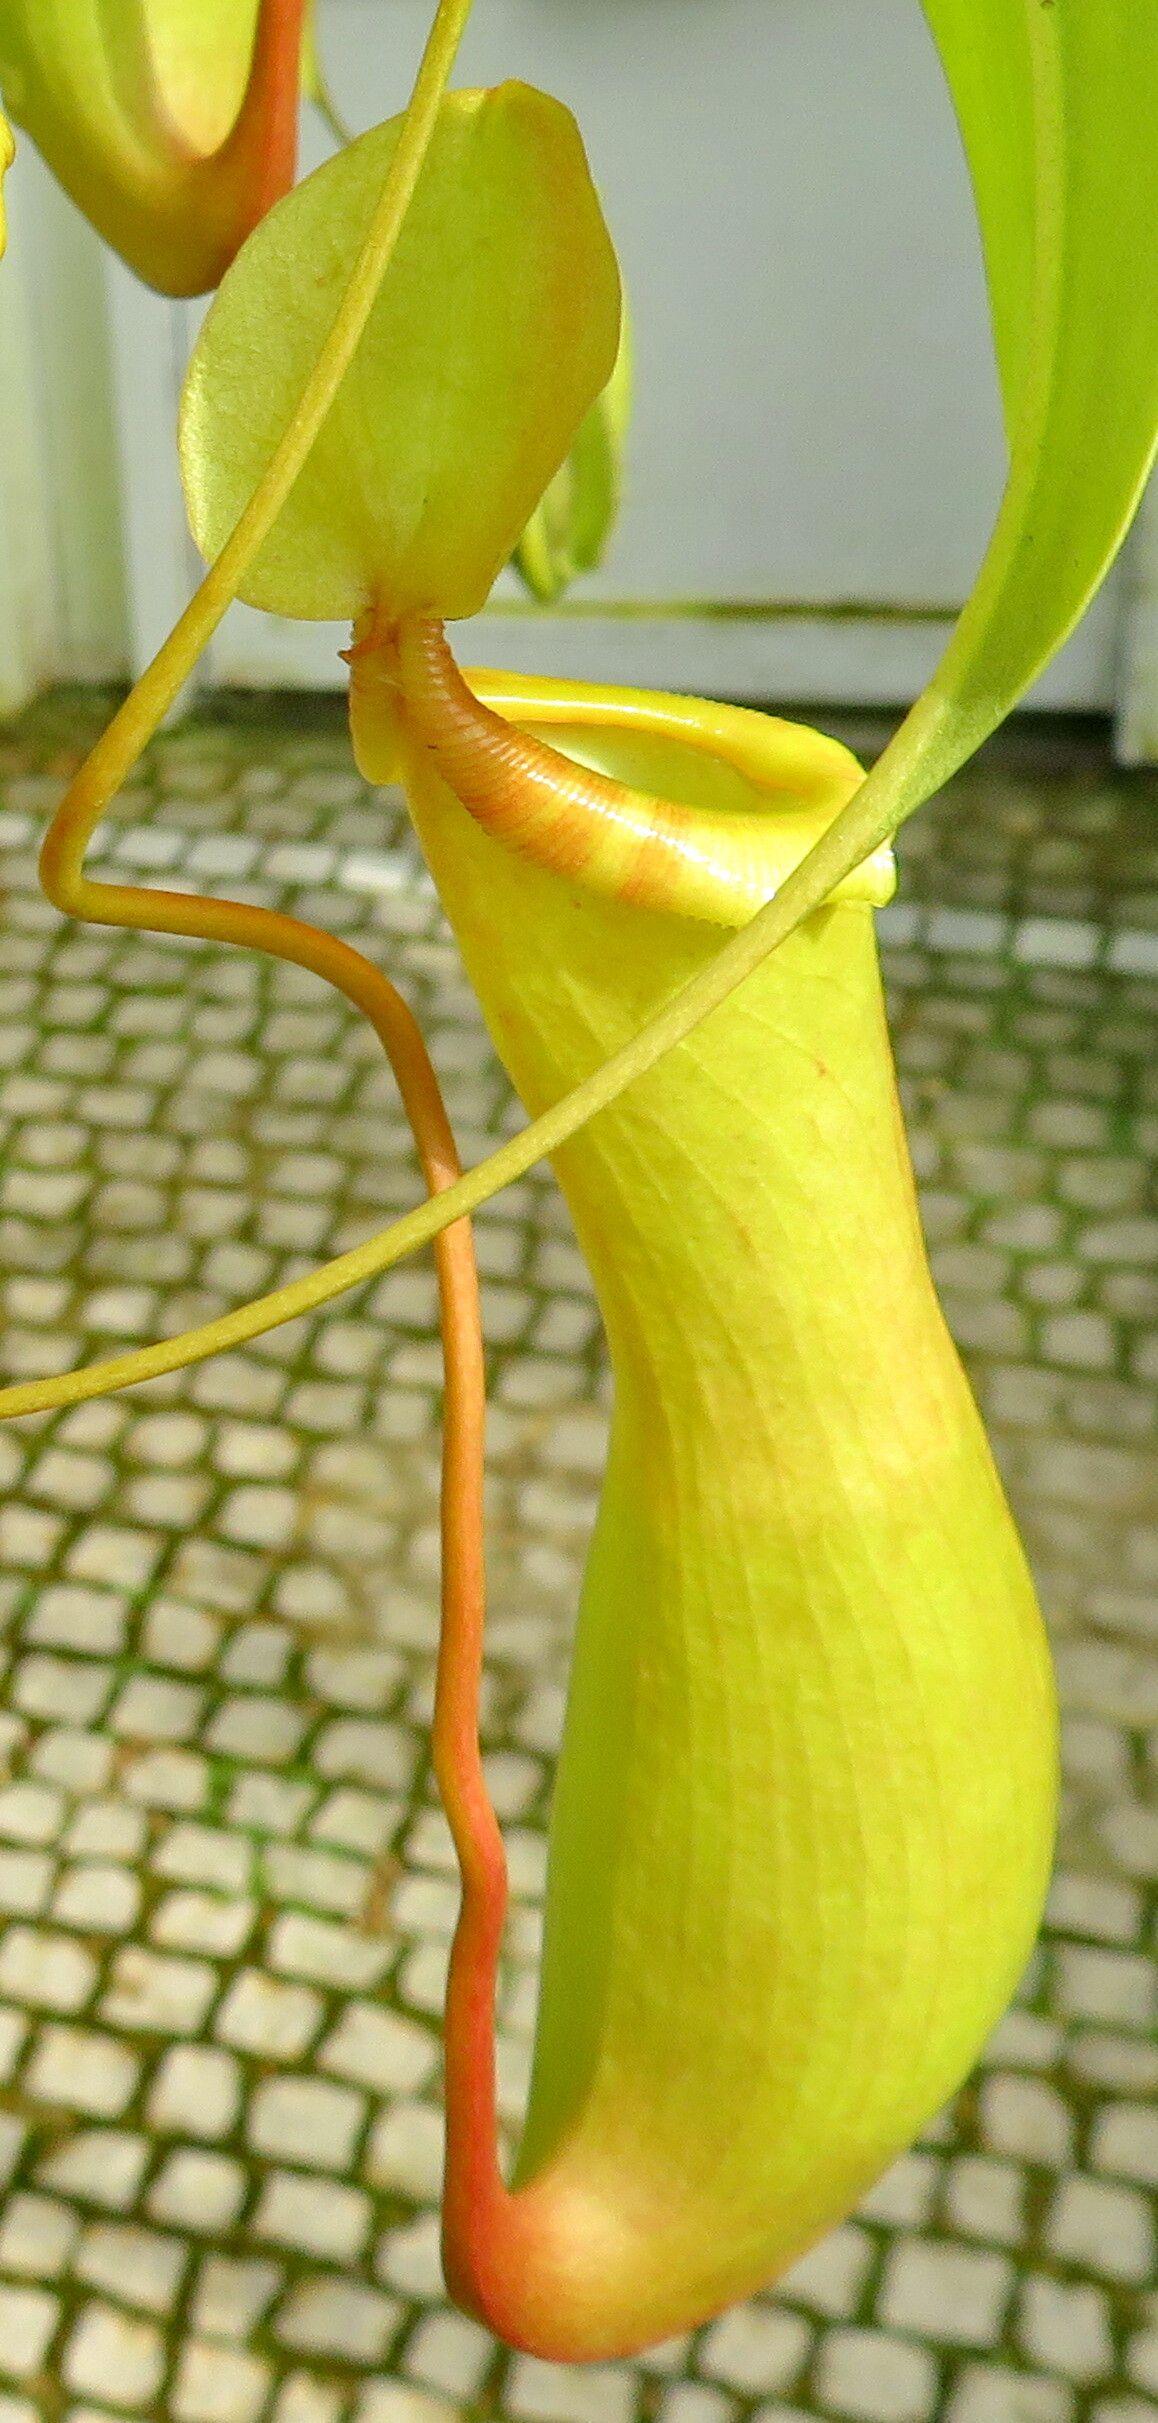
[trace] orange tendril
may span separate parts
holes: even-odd
[[[441,1498],[442,1604],[433,1740],[435,1770],[460,1861],[464,1904],[453,1951],[447,1998],[447,2210],[459,2234],[478,2217],[480,2184],[502,2195],[497,2172],[493,2034],[495,1982],[506,1906],[506,1870],[501,1835],[485,1785],[477,1731],[485,1604],[483,1525],[485,1381],[477,1273],[469,1219],[448,1226],[436,1241],[445,1383]],[[250,904],[92,881],[77,857],[102,803],[79,797],[82,775],[53,820],[40,857],[46,896],[63,912],[109,926],[149,930],[252,948],[308,969],[338,990],[370,1020],[389,1058],[432,1196],[460,1178],[461,1166],[435,1073],[417,1023],[400,993],[372,963],[339,939],[287,915]]]
[[[217,626],[292,487],[352,356],[394,249],[431,137],[472,0],[440,0],[401,137],[377,211],[328,338],[268,470],[189,607],[71,783],[46,835],[39,864],[45,893],[63,913],[114,926],[255,948],[316,973],[369,1019],[390,1058],[431,1197],[461,1182],[461,1166],[431,1060],[409,1006],[381,971],[343,942],[297,919],[250,904],[96,881],[84,873],[84,858],[98,820],[131,771]],[[481,2147],[484,2170],[496,2171],[493,2027],[494,1985],[506,1903],[506,1871],[501,1836],[485,1787],[477,1732],[485,1593],[483,1545],[484,1367],[476,1266],[469,1220],[441,1224],[436,1249],[445,1376],[441,1522],[443,1584],[434,1730],[434,1761],[463,1871],[463,1909],[448,1986],[448,2209],[469,2197]],[[299,1283],[264,1301],[270,1316],[245,1327],[252,1305],[190,1334],[89,1369],[0,1391],[0,1417],[51,1409],[183,1364],[308,1309]],[[262,16],[267,36],[298,10],[302,0],[273,0]],[[322,1272],[318,1302],[335,1291]]]

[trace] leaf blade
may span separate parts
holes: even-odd
[[[977,580],[938,668],[861,791],[828,832],[813,877],[801,870],[800,915],[823,874],[851,867],[939,788],[1011,711],[1072,632],[1126,536],[1158,449],[1158,22],[1158,12],[1118,0],[936,0],[921,0],[951,80],[979,204],[1011,444],[1010,476]],[[990,77],[1018,76],[1019,92],[1004,113],[986,110],[987,78],[967,56],[970,41],[983,51]],[[1024,206],[1032,167],[1032,230],[1011,225]]]
[[[354,360],[294,492],[241,590],[248,602],[299,618],[355,617],[382,598],[394,613],[423,610],[452,618],[477,612],[615,360],[620,310],[617,266],[574,122],[561,104],[518,84],[483,93],[456,93],[447,100],[397,250]],[[297,188],[256,232],[221,289],[193,355],[182,414],[181,451],[191,523],[202,552],[214,555],[291,413],[397,143],[398,121],[364,135]]]

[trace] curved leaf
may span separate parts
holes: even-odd
[[[852,864],[944,782],[1016,704],[1073,629],[1104,576],[1133,518],[1158,443],[1158,10],[1133,0],[922,0],[954,93],[980,214],[1011,446],[1009,482],[984,564],[942,663],[861,793],[825,839],[825,866]]]
[[[1032,63],[1027,12],[1019,0],[973,0],[965,7],[956,0],[932,0],[925,8],[954,98],[970,170],[984,250],[994,336],[1010,438],[1015,434],[1018,400],[1024,383],[1035,274],[1036,177]]]
[[[615,362],[620,313],[618,271],[574,119],[561,104],[521,84],[454,94],[447,99],[400,238],[356,355],[295,489],[241,589],[248,602],[291,616],[354,619],[371,603],[454,618],[477,611]],[[226,279],[206,321],[187,379],[181,426],[182,461],[193,533],[206,556],[217,553],[290,418],[357,254],[398,139],[400,120],[366,133],[297,188],[262,224]]]
[[[1017,108],[1005,120],[963,70],[966,30],[977,41],[977,0],[924,0],[954,87],[979,199],[994,298],[995,334],[1008,397],[1013,453],[1009,490],[986,565],[944,671],[960,710],[1005,712],[1073,628],[1126,532],[1158,444],[1158,11],[1123,0],[985,0],[988,17],[1023,21]],[[1031,242],[1016,225],[1025,202],[1025,126],[1032,123],[1034,171]],[[1006,76],[1017,72],[1011,44],[1002,33],[1000,66]]]

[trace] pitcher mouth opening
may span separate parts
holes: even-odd
[[[864,779],[862,768],[844,745],[806,726],[744,708],[660,693],[483,670],[461,674],[436,619],[416,616],[386,625],[370,611],[359,622],[351,651],[351,722],[357,760],[367,778],[382,783],[403,770],[408,785],[433,773],[495,840],[566,879],[629,904],[725,927],[743,927],[827,831]],[[896,883],[892,852],[882,845],[834,889],[831,900],[883,906]]]
[[[530,676],[487,668],[468,668],[463,677],[482,704],[583,768],[667,800],[708,820],[736,818],[749,828],[753,847],[767,844],[767,888],[769,895],[835,819],[864,780],[864,768],[845,745],[810,726],[739,705],[669,693]],[[884,906],[896,891],[896,862],[890,844],[880,845],[832,894],[832,900]],[[740,914],[720,922],[745,922]]]

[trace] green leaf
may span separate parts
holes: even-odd
[[[251,227],[293,181],[301,30],[305,0],[0,0],[0,87],[12,116],[26,128],[51,169],[94,226],[146,281],[173,295],[198,293],[215,284]]]
[[[953,0],[930,0],[924,11],[936,36],[942,63],[954,97],[970,169],[984,250],[994,334],[1011,443],[1015,434],[1019,399],[1024,382],[1035,276],[1036,167],[1032,60],[1027,9],[1021,0],[974,0],[966,7]]]
[[[295,489],[241,589],[248,602],[294,617],[355,619],[369,603],[456,618],[477,611],[615,362],[620,316],[618,270],[573,117],[561,104],[521,84],[453,95],[446,100],[403,230],[356,355]],[[193,533],[207,557],[218,551],[286,427],[360,247],[398,139],[399,120],[365,134],[298,187],[262,224],[230,272],[206,321],[188,376],[181,423],[182,461]]]
[[[1015,705],[1071,632],[1104,577],[1136,510],[1158,441],[1158,8],[1140,0],[922,0],[952,87],[979,210],[1011,448],[1010,474],[996,527],[976,584],[939,669],[860,794],[827,836],[824,864],[840,864],[888,834],[959,766]]]
[[[624,448],[632,405],[632,352],[630,326],[625,307],[618,357],[611,377],[584,420],[567,459],[556,474],[523,534],[512,560],[531,595],[551,604],[579,574],[596,569],[603,560],[620,508]]]
[[[950,656],[959,713],[1006,712],[1068,635],[1102,578],[1130,522],[1158,444],[1158,10],[1124,0],[984,0],[992,75],[980,93],[961,64],[978,31],[977,0],[924,0],[954,88],[979,202],[1011,430],[1012,462],[1009,489],[986,565]],[[1018,102],[1005,113],[992,110],[993,87],[1017,76]],[[1031,237],[1024,231],[1028,151],[1033,163]],[[1024,35],[1018,56],[1002,22],[1021,19]]]

